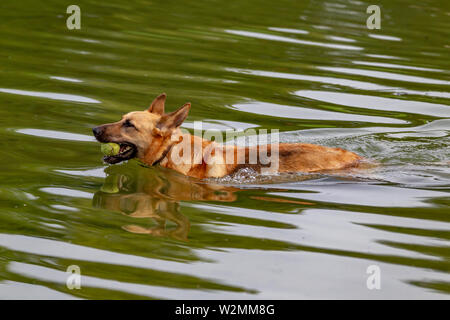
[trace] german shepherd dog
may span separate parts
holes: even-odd
[[[137,158],[148,166],[158,165],[172,169],[182,174],[200,179],[207,178],[220,178],[234,173],[242,168],[251,168],[258,172],[269,169],[271,173],[296,172],[319,172],[345,169],[355,167],[364,159],[352,152],[337,148],[331,148],[317,145],[300,143],[278,143],[275,148],[273,144],[262,146],[241,147],[221,144],[181,131],[180,126],[187,117],[191,104],[187,103],[177,110],[170,113],[164,112],[166,95],[163,93],[156,98],[147,110],[131,112],[124,115],[120,121],[95,127],[93,131],[95,138],[102,143],[112,142],[121,145],[118,155],[106,156],[102,159],[109,164],[115,164],[133,158]],[[253,151],[261,152],[262,148],[271,159],[262,159],[261,154],[254,162],[252,156]]]

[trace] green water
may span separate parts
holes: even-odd
[[[381,7],[381,30],[366,29],[366,1],[202,1],[188,2],[133,0],[76,0],[81,9],[81,30],[66,29],[66,4],[62,1],[3,0],[0,4],[0,167],[0,298],[169,298],[247,299],[268,298],[449,298],[450,288],[450,171],[449,167],[450,145],[450,1],[376,1]],[[205,183],[186,178],[168,170],[141,167],[135,161],[109,167],[102,163],[99,147],[90,133],[93,126],[118,120],[123,113],[144,109],[161,91],[168,94],[167,110],[171,111],[190,100],[192,108],[184,128],[192,128],[193,121],[203,121],[204,127],[218,129],[279,129],[281,141],[304,142],[343,147],[380,163],[380,167],[345,175],[313,175],[294,178],[241,176]],[[82,271],[81,289],[68,290],[66,268],[77,264]],[[381,273],[381,290],[366,288],[367,267],[377,265]]]

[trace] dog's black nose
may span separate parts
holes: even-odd
[[[95,127],[93,128],[92,129],[93,133],[95,137],[97,137],[102,134],[102,130],[103,131],[101,127]]]

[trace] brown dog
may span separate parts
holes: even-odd
[[[97,140],[103,143],[111,142],[118,143],[121,147],[118,155],[104,157],[105,162],[113,164],[133,158],[137,158],[148,165],[160,165],[191,177],[200,178],[222,177],[233,173],[242,168],[251,168],[258,172],[264,171],[269,173],[284,172],[314,172],[345,169],[357,166],[363,158],[352,152],[337,148],[331,148],[317,145],[297,143],[284,143],[250,147],[240,147],[216,143],[188,133],[182,133],[179,127],[187,117],[191,104],[187,103],[176,111],[166,114],[164,110],[166,95],[161,93],[152,103],[148,110],[131,112],[123,116],[121,120],[117,122],[103,125],[93,128],[93,132]]]

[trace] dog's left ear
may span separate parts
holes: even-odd
[[[156,129],[158,129],[160,134],[164,135],[170,132],[180,126],[187,117],[190,109],[191,105],[190,103],[187,103],[177,110],[173,112],[166,114],[163,115],[160,120],[156,125]]]
[[[156,98],[154,100],[150,106],[148,110],[149,112],[154,113],[159,115],[163,115],[164,113],[165,103],[166,97],[167,97],[165,93],[163,93]]]

